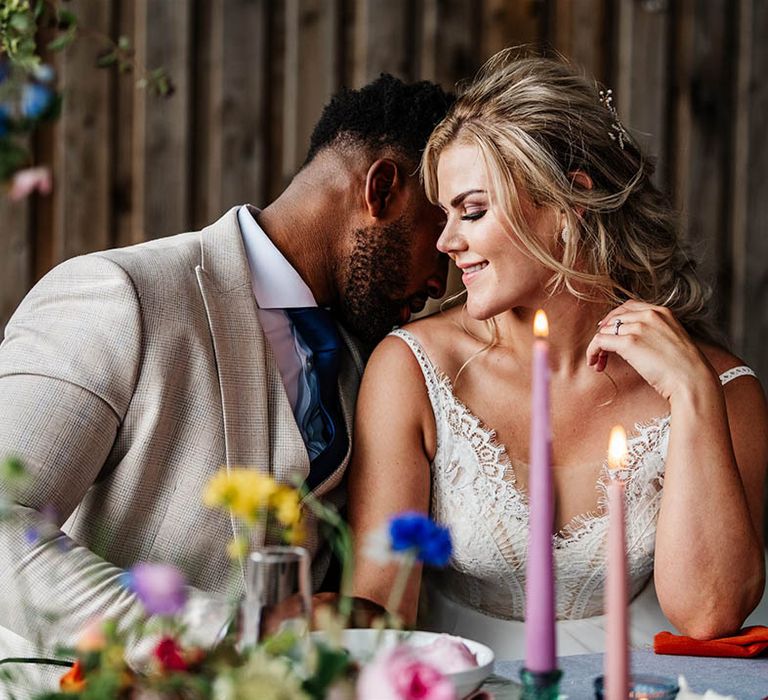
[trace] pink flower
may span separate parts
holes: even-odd
[[[27,197],[35,191],[45,195],[50,194],[52,187],[52,177],[50,169],[46,167],[35,167],[25,169],[18,171],[14,174],[10,190],[7,197],[13,201],[19,201]]]
[[[420,661],[414,654],[413,649],[405,645],[400,645],[390,650],[386,650],[377,655],[372,662],[364,667],[359,677],[357,687],[357,695],[360,700],[456,700],[456,693],[452,682],[433,666]]]

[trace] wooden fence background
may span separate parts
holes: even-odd
[[[768,377],[768,221],[768,149],[764,121],[768,113],[768,49],[768,0],[73,0],[68,3],[87,32],[54,61],[65,96],[62,119],[35,137],[36,160],[53,166],[56,188],[51,196],[14,205],[0,198],[0,326],[38,277],[64,258],[105,247],[124,245],[200,227],[237,202],[266,203],[281,190],[302,160],[312,125],[330,94],[342,85],[360,85],[385,70],[409,80],[428,78],[450,87],[502,47],[526,43],[561,52],[613,87],[622,120],[659,156],[658,182],[671,190],[684,216],[685,234],[700,254],[704,270],[716,289],[717,320],[739,353],[764,377]],[[160,99],[134,88],[135,76],[95,68],[100,35],[131,37],[139,66],[166,66],[177,88],[171,99]]]

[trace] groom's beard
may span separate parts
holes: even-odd
[[[343,324],[362,341],[372,347],[382,339],[399,320],[402,307],[408,303],[406,294],[408,281],[410,277],[410,227],[402,217],[392,224],[356,229],[353,250],[343,277],[341,307]]]

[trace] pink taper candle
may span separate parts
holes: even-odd
[[[607,488],[609,517],[607,552],[606,613],[607,618],[604,684],[606,700],[626,700],[628,693],[628,676],[629,672],[628,649],[628,587],[625,536],[625,515],[624,482],[613,474]],[[625,466],[627,450],[626,434],[622,426],[615,426],[612,430],[609,443],[608,458],[609,467],[612,471]]]
[[[529,535],[526,580],[526,613],[525,620],[526,640],[525,669],[535,673],[546,673],[556,669],[555,639],[555,616],[552,535],[554,519],[554,506],[550,458],[551,454],[551,437],[549,407],[548,323],[544,311],[538,310],[534,320],[534,333],[536,337],[533,348],[532,405],[530,437],[529,515]]]

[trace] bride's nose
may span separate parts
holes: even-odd
[[[466,248],[466,244],[455,225],[450,218],[446,223],[439,237],[436,245],[439,251],[449,255],[453,252]]]

